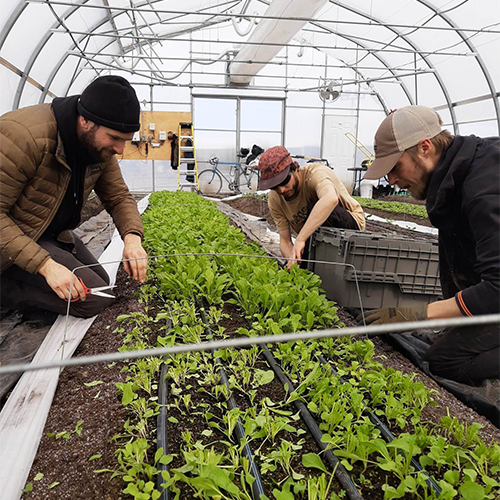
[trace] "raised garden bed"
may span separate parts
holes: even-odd
[[[245,429],[269,499],[310,498],[347,498],[336,478],[298,420],[291,400],[297,398],[307,406],[326,435],[324,441],[336,452],[364,498],[438,498],[426,488],[425,477],[406,464],[412,454],[444,490],[440,498],[496,498],[500,456],[498,432],[482,418],[484,428],[463,427],[459,407],[452,408],[451,419],[440,422],[442,412],[426,413],[427,408],[441,408],[441,393],[431,393],[422,382],[388,368],[392,360],[369,340],[340,340],[278,345],[272,349],[297,390],[297,396],[289,398],[257,349],[234,350],[180,355],[167,360],[167,448],[156,451],[156,426],[160,361],[156,358],[119,365],[74,369],[65,371],[45,430],[53,435],[43,439],[29,481],[34,489],[24,498],[160,498],[162,485],[170,487],[170,498],[191,498],[251,498],[252,481],[238,442],[229,430],[238,416]],[[98,319],[82,343],[80,354],[116,349],[135,349],[153,345],[171,345],[213,338],[278,333],[342,325],[336,306],[322,296],[318,278],[294,267],[291,273],[277,269],[275,262],[257,258],[188,256],[151,260],[150,281],[136,293],[129,282],[122,282],[116,293],[123,298]],[[186,193],[155,193],[144,217],[149,254],[162,255],[189,252],[264,254],[255,244],[246,244],[245,239],[212,204]],[[373,424],[362,413],[368,404],[396,435],[395,446],[382,442]],[[217,358],[225,364],[232,393],[240,409],[232,412],[227,409],[228,391],[219,376]],[[346,380],[343,384],[314,358],[313,349],[319,349]],[[281,418],[286,419],[286,427],[275,433]],[[204,301],[207,320],[202,319],[200,301]],[[100,348],[93,344],[98,337],[104,341]],[[108,404],[95,412],[102,401]],[[72,450],[63,458],[66,446]],[[101,417],[91,420],[92,412]],[[106,470],[95,475],[92,470]]]

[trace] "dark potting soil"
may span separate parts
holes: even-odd
[[[368,218],[366,221],[366,231],[384,233],[390,234],[401,235],[411,238],[419,238],[428,240],[437,243],[437,236],[430,234],[418,232],[400,227],[394,224],[389,223],[370,221]]]
[[[167,422],[166,448],[165,453],[176,455],[173,461],[169,464],[168,468],[172,469],[184,466],[185,462],[182,452],[187,438],[186,433],[190,435],[190,442],[194,444],[199,441],[209,449],[213,448],[216,453],[224,453],[226,448],[220,443],[220,439],[229,439],[222,434],[214,436],[211,434],[207,435],[201,434],[205,431],[212,431],[205,417],[205,413],[209,412],[213,415],[212,419],[223,425],[222,421],[223,413],[220,408],[216,406],[216,400],[206,392],[200,392],[200,389],[210,390],[200,383],[200,379],[192,378],[187,379],[181,394],[174,396],[171,392],[171,381],[167,379],[167,391],[166,404],[172,406],[167,408],[166,414]],[[193,492],[187,483],[180,482],[176,484],[181,491],[180,498],[184,499],[192,498]],[[200,404],[208,406],[202,411],[196,409]],[[216,435],[220,431],[213,430]],[[189,400],[182,397],[189,396]]]
[[[401,221],[405,221],[429,227],[433,227],[428,218],[426,217],[420,217],[408,214],[402,213],[398,213],[372,208],[362,208],[366,214],[373,214],[383,218],[396,220]]]
[[[391,196],[386,196],[378,197],[377,200],[385,202],[395,202],[406,203],[416,205],[421,205],[425,206],[426,202],[425,200],[418,200],[408,195],[389,195]]]
[[[267,201],[251,196],[245,196],[232,200],[224,201],[229,205],[234,208],[248,214],[265,219],[270,224],[274,227],[275,226],[274,221],[269,211]]]
[[[91,365],[64,369],[62,373],[36,456],[27,482],[33,484],[32,492],[24,494],[23,499],[66,499],[70,500],[83,499],[117,500],[127,496],[121,493],[124,486],[120,477],[110,479],[110,473],[95,474],[95,469],[115,469],[117,465],[115,454],[116,444],[108,441],[114,436],[122,432],[128,413],[117,395],[116,382],[124,382],[127,374],[120,371],[124,363]],[[113,326],[118,315],[143,310],[143,306],[134,295],[140,286],[120,269],[117,276],[117,286],[113,292],[117,299],[114,304],[100,314],[86,334],[74,356],[85,356],[108,352],[116,352],[121,345],[124,333],[113,333]],[[55,435],[63,431],[70,432],[69,439],[46,436],[48,432]],[[75,431],[78,421],[82,421],[80,437]],[[37,482],[33,479],[40,472],[44,477]],[[88,460],[94,455],[102,455],[93,461]],[[60,483],[49,490],[49,486],[56,482]],[[85,386],[94,382],[100,382],[95,385]]]
[[[265,218],[273,230],[277,231],[274,222],[268,208],[267,202],[258,198],[249,196],[245,196],[237,199],[225,201],[225,203],[236,209],[248,214],[260,217]],[[436,236],[423,233],[419,233],[411,230],[402,228],[393,224],[371,221],[367,218],[366,223],[366,230],[368,231],[402,235],[414,238],[416,237],[437,241]],[[404,214],[395,214],[392,212],[379,211],[370,209],[365,209],[365,213],[371,213],[385,218],[389,218],[414,222],[421,225],[430,226],[430,220]]]
[[[224,327],[225,333],[229,338],[233,338],[239,336],[236,332],[240,328],[248,328],[248,322],[244,318],[238,307],[234,304],[225,301],[223,307],[223,316],[218,325]]]
[[[309,453],[320,453],[319,447],[301,419],[290,424],[298,430],[304,431],[301,435],[284,430],[279,432],[275,438],[275,442],[259,440],[252,441],[250,445],[260,472],[260,458],[279,448],[281,442],[285,440],[302,447],[294,453],[290,465],[293,471],[306,477],[316,477],[321,475],[320,470],[305,468],[302,463],[302,455]],[[266,398],[277,404],[276,408],[296,414],[298,410],[292,405],[283,406],[278,404],[288,399],[287,395],[283,386],[276,375],[270,383],[258,387],[253,404],[256,406]],[[285,481],[290,475],[279,467],[274,471],[268,471],[260,477],[267,492],[271,492],[276,485]],[[242,411],[252,407],[248,394],[235,390],[233,394],[237,405]],[[267,370],[271,369],[266,362],[261,352],[260,358],[255,365],[256,369]],[[342,491],[342,487],[338,481],[333,481],[331,491],[338,493]],[[325,467],[331,472],[330,466],[322,456]],[[226,372],[229,377],[230,370],[226,368]],[[258,455],[255,450],[259,450]]]

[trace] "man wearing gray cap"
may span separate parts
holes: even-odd
[[[395,111],[382,122],[375,136],[375,159],[365,175],[364,179],[377,179],[387,175],[390,185],[396,184],[418,199],[426,199],[426,206],[430,222],[439,229],[440,275],[444,300],[416,308],[392,308],[373,311],[366,317],[367,324],[377,324],[500,313],[500,137],[481,138],[474,136],[454,136],[441,128],[442,120],[433,109],[422,106],[408,106]],[[500,378],[500,325],[481,327],[455,328],[444,331],[424,355],[433,374],[461,382],[474,383],[486,378]]]

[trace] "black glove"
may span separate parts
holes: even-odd
[[[427,304],[426,304],[410,308],[409,307],[387,308],[373,310],[365,314],[366,325],[375,325],[396,323],[427,320]],[[357,318],[358,324],[363,325],[362,315],[360,314]]]

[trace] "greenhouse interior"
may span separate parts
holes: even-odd
[[[500,499],[500,1],[494,0],[25,0],[2,0],[0,31],[0,275],[0,499],[285,500]]]

